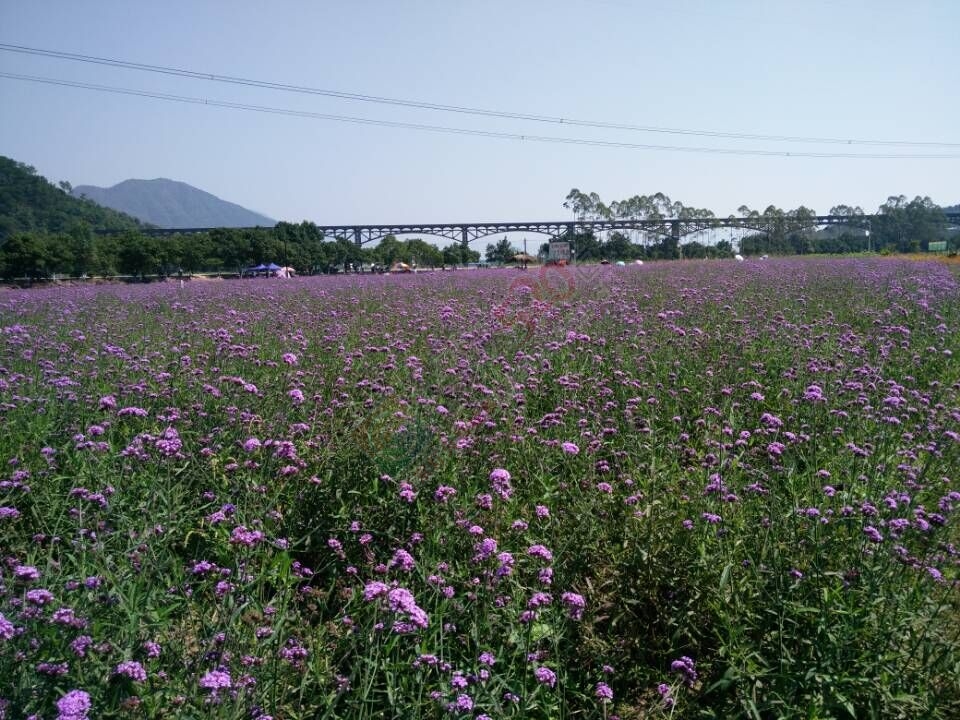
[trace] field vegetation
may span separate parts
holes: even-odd
[[[0,717],[9,718],[573,718],[954,718],[960,716],[959,532],[960,484],[960,286],[955,268],[942,263],[878,259],[659,262],[642,266],[313,278],[11,291],[0,293],[0,658]]]

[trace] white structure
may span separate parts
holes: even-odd
[[[570,247],[570,242],[554,241],[549,242],[548,261],[553,262],[569,262],[571,258]]]

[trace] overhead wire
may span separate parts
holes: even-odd
[[[338,115],[180,95],[80,82],[55,78],[0,72],[0,78],[163,100],[167,101],[321,120],[442,133],[512,140],[625,149],[750,156],[867,159],[960,159],[960,153],[919,154],[899,153],[854,153],[790,151],[647,144],[569,137],[527,134],[445,126]]]
[[[478,116],[602,129],[705,137],[721,139],[818,144],[835,144],[873,146],[928,147],[960,148],[960,142],[948,142],[864,139],[766,134],[648,126],[627,123],[587,120],[430,102],[311,87],[287,83],[268,81],[130,61],[5,43],[0,43],[0,51],[24,54],[216,82],[295,93],[330,97],[340,99]]]

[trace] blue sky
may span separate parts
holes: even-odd
[[[68,2],[0,0],[0,42],[351,92],[544,115],[654,126],[765,134],[960,143],[960,43],[958,2],[634,2],[627,0],[520,0],[384,2],[110,1]],[[944,206],[960,202],[960,159],[857,159],[732,156],[574,146],[419,132],[179,104],[0,79],[0,153],[33,165],[51,180],[108,186],[130,177],[178,179],[278,219],[332,224],[566,218],[562,200],[573,186],[609,201],[654,192],[725,215],[741,206],[809,206],[821,213],[842,202],[873,210],[891,194],[928,195]],[[0,71],[317,112],[487,130],[641,143],[796,151],[960,153],[960,148],[879,148],[727,140],[547,125],[402,108],[227,85],[1,52]]]

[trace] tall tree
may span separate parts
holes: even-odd
[[[488,244],[485,255],[487,262],[496,263],[505,263],[511,261],[515,255],[520,252],[517,248],[512,245],[505,235],[497,244]]]

